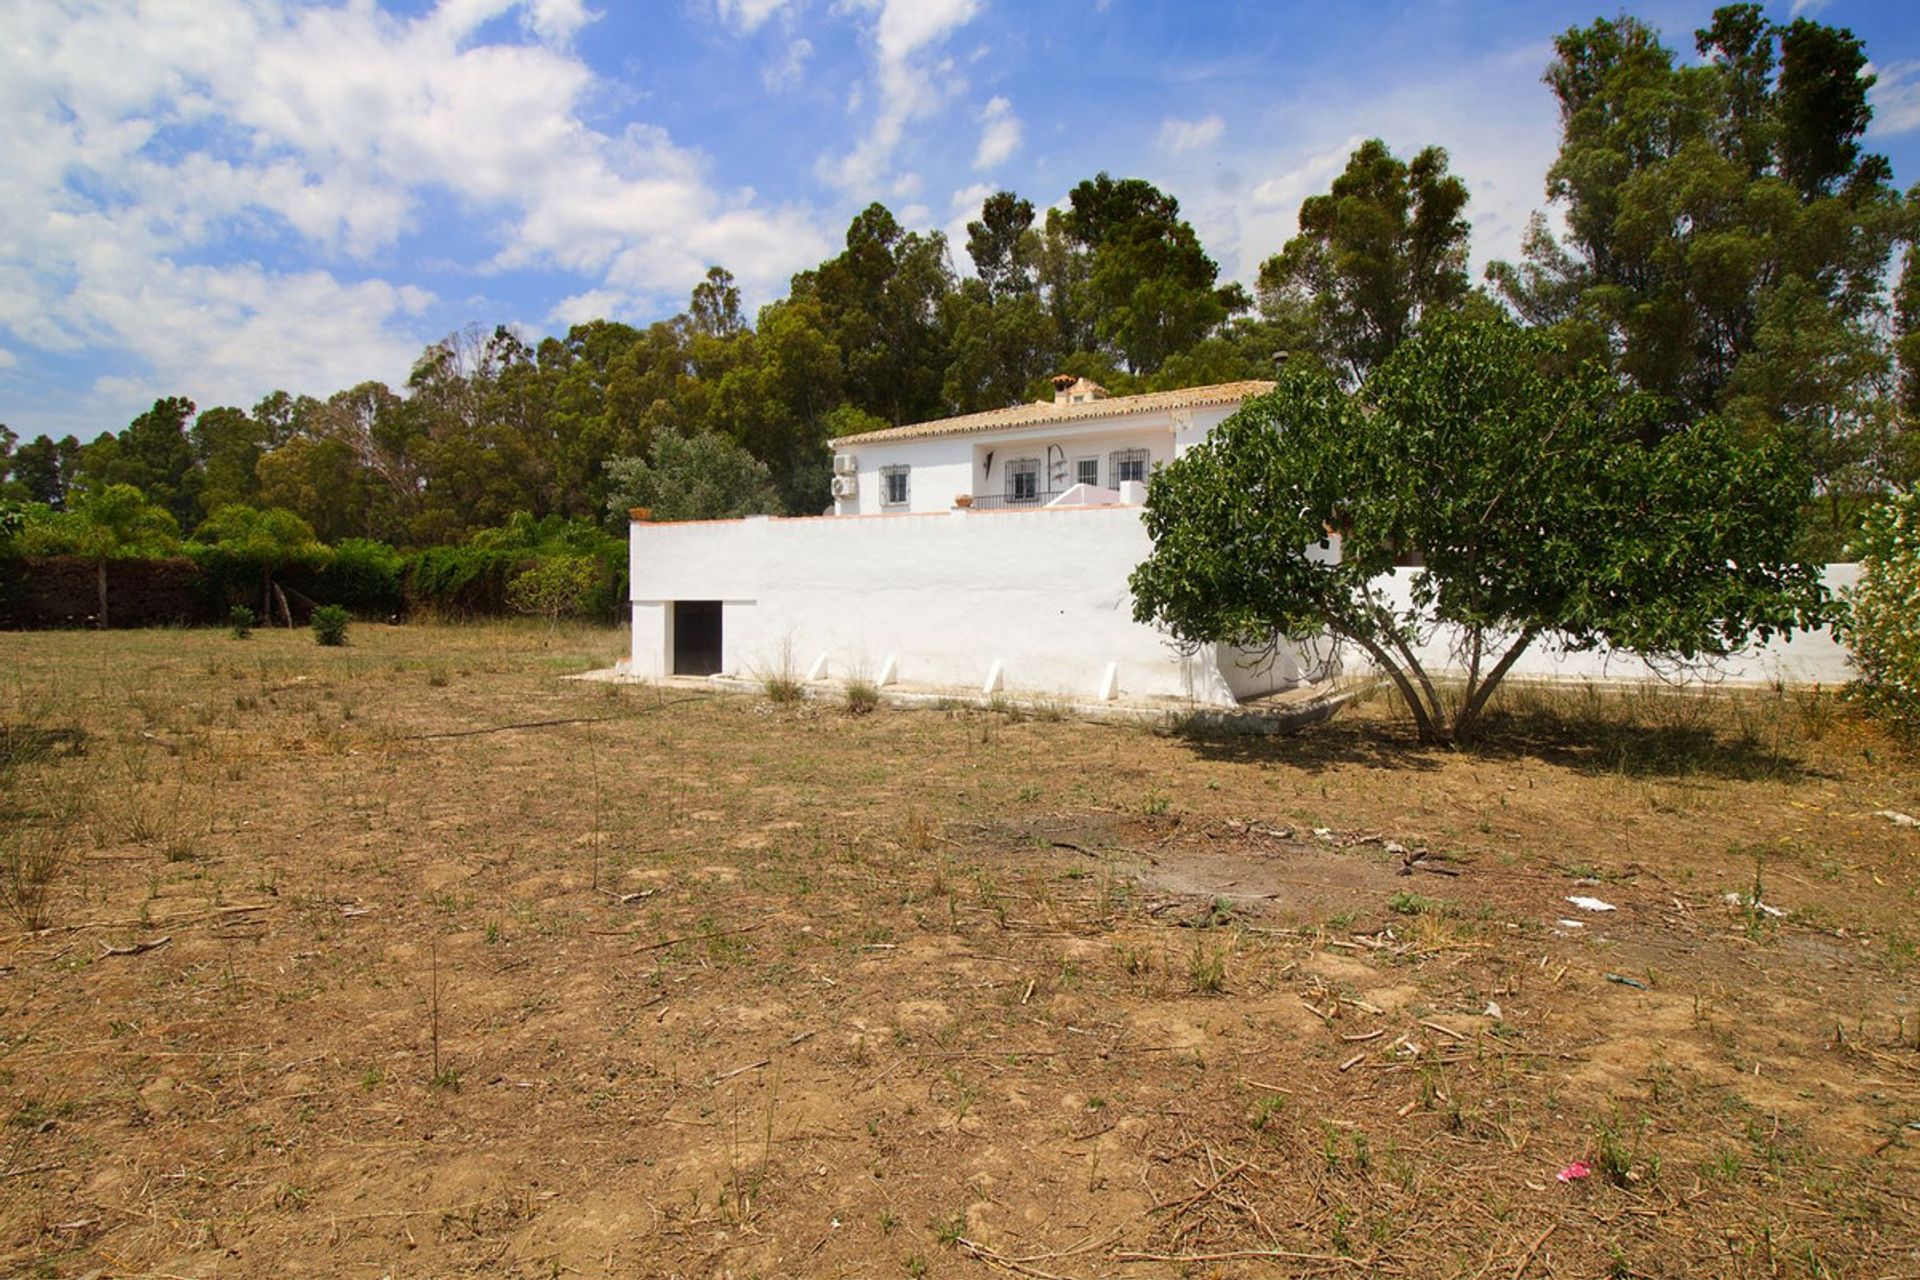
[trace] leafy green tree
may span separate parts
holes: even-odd
[[[261,453],[263,431],[258,423],[240,408],[221,406],[200,413],[187,433],[192,457],[200,472],[197,499],[204,513],[228,504],[253,502],[258,493],[259,485],[256,470]]]
[[[1861,572],[1857,584],[1846,591],[1839,628],[1859,674],[1850,692],[1905,733],[1920,734],[1920,488],[1897,495],[1868,514],[1855,549]]]
[[[1038,285],[1036,274],[1041,244],[1034,227],[1035,209],[1032,203],[1004,189],[988,197],[983,203],[981,218],[967,223],[967,249],[979,280],[993,300],[1035,292]]]
[[[173,555],[179,551],[179,526],[172,514],[131,485],[113,484],[82,490],[63,512],[44,506],[28,507],[24,524],[16,538],[16,549],[26,555],[73,555],[91,560],[95,568],[97,597],[96,625],[104,630],[109,624],[107,564],[110,560],[155,558]]]
[[[718,519],[779,512],[780,500],[766,465],[726,437],[711,432],[688,436],[671,430],[657,433],[646,457],[616,458],[606,463],[609,477],[608,513],[616,520],[624,521],[630,508],[649,507],[655,520]]]
[[[826,333],[842,356],[847,397],[861,408],[898,424],[937,417],[946,358],[941,305],[954,286],[944,234],[906,232],[884,205],[875,202],[855,218],[848,229],[844,253],[792,278],[792,299],[815,302],[824,318]]]
[[[577,554],[550,556],[518,574],[509,582],[506,593],[507,604],[516,612],[546,618],[551,625],[566,617],[584,617],[592,614],[603,589],[601,564],[594,556]]]
[[[1805,479],[1780,441],[1743,447],[1725,425],[1708,419],[1650,444],[1639,443],[1641,421],[1661,408],[1650,396],[1621,394],[1614,378],[1593,367],[1560,376],[1554,340],[1487,316],[1446,316],[1390,356],[1356,397],[1325,370],[1288,370],[1274,393],[1248,402],[1205,442],[1163,469],[1150,491],[1145,517],[1155,548],[1131,579],[1137,619],[1162,625],[1183,643],[1227,642],[1253,646],[1330,634],[1358,646],[1393,681],[1425,742],[1471,738],[1493,691],[1530,646],[1549,643],[1571,651],[1603,646],[1681,662],[1711,657],[1821,618],[1824,594],[1813,571],[1792,558]],[[1416,650],[1441,624],[1455,629],[1465,682],[1457,697],[1445,698]],[[1419,558],[1404,606],[1386,587],[1384,576],[1407,553]],[[1335,529],[1341,537],[1336,560],[1312,550]]]
[[[1032,389],[1058,368],[1056,331],[1041,297],[1035,291],[1011,292],[996,297],[981,280],[967,280],[948,300],[951,357],[943,378],[943,399],[950,412],[966,413],[1009,406],[1031,398]]]
[[[1446,151],[1433,145],[1421,150],[1409,164],[1396,158],[1382,140],[1372,138],[1355,150],[1329,193],[1308,198],[1299,210],[1299,233],[1260,268],[1258,289],[1264,314],[1276,321],[1296,305],[1312,315],[1311,344],[1316,354],[1357,384],[1416,330],[1424,313],[1456,307],[1470,290],[1466,271],[1470,228],[1464,214],[1469,197],[1464,182],[1449,173]]]
[[[1218,267],[1205,253],[1191,225],[1179,217],[1179,201],[1141,179],[1114,179],[1104,172],[1074,187],[1063,228],[1090,257],[1087,291],[1095,306],[1094,330],[1132,373],[1152,374],[1172,355],[1193,345],[1248,303],[1238,284],[1216,286]]]
[[[1649,26],[1630,16],[1564,32],[1545,78],[1561,109],[1562,145],[1548,176],[1548,196],[1563,209],[1569,233],[1560,241],[1537,219],[1527,240],[1523,264],[1494,263],[1488,277],[1529,322],[1557,326],[1573,353],[1605,357],[1638,388],[1661,396],[1669,408],[1651,430],[1677,430],[1745,390],[1747,409],[1784,423],[1795,405],[1755,398],[1754,388],[1792,383],[1743,366],[1793,357],[1779,344],[1766,351],[1759,341],[1775,292],[1797,287],[1796,313],[1816,304],[1832,313],[1823,332],[1874,331],[1891,252],[1912,216],[1889,184],[1888,163],[1858,146],[1869,118],[1865,54],[1851,34],[1802,19],[1785,26],[1768,23],[1755,4],[1721,7],[1695,41],[1705,63],[1682,66]]]
[[[22,501],[47,505],[56,511],[64,509],[69,491],[75,483],[83,447],[74,436],[68,435],[57,442],[44,434],[15,448],[11,462],[12,480]]]
[[[257,465],[259,502],[270,508],[289,510],[314,530],[316,538],[328,542],[365,535],[372,526],[371,476],[349,443],[338,438],[297,436],[261,457]]]
[[[131,485],[173,514],[178,523],[185,524],[196,518],[200,474],[196,467],[186,425],[195,414],[195,403],[184,397],[161,398],[117,435],[106,435],[84,449],[81,462],[81,478],[89,488],[101,489],[117,485]]]
[[[330,552],[304,520],[285,508],[261,509],[241,504],[229,504],[212,513],[194,532],[191,551],[204,567],[221,577],[240,571],[259,575],[263,618],[271,619],[276,615],[274,575],[292,566],[321,567],[330,560]],[[278,613],[290,627],[292,621],[283,603]]]

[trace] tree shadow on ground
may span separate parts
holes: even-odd
[[[1804,748],[1833,714],[1830,703],[1766,694],[1714,697],[1671,691],[1650,695],[1588,690],[1561,693],[1517,692],[1490,710],[1473,741],[1453,748],[1421,744],[1406,714],[1376,705],[1283,735],[1262,735],[1194,725],[1174,731],[1201,758],[1217,762],[1282,764],[1312,773],[1345,766],[1420,772],[1436,770],[1452,759],[1533,760],[1586,775],[1749,782],[1830,779],[1835,775],[1807,763]]]

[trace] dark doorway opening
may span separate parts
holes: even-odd
[[[675,601],[673,605],[673,642],[672,671],[674,675],[703,676],[716,674],[722,670],[722,605],[720,601]]]

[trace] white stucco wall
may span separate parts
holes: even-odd
[[[1183,657],[1154,630],[1133,621],[1126,577],[1151,549],[1137,506],[833,517],[632,525],[632,672],[653,678],[671,673],[673,600],[723,601],[722,667],[729,674],[751,677],[785,669],[800,677],[895,679],[905,684],[982,691],[994,670],[1008,693],[1079,698],[1190,698],[1209,705],[1229,705],[1297,682],[1303,658],[1289,650],[1274,660],[1217,646]],[[1852,676],[1843,648],[1825,630],[1799,634],[1719,663],[1705,678],[1735,683],[1843,683]],[[1675,676],[1627,654],[1562,654],[1538,646],[1517,663],[1514,676],[1635,681]],[[1450,637],[1442,633],[1421,646],[1420,657],[1436,673],[1450,669]],[[1857,565],[1833,565],[1824,571],[1828,588],[1836,590],[1857,580]],[[1414,571],[1400,569],[1386,586],[1403,602]]]
[[[1796,632],[1787,642],[1778,639],[1685,674],[1689,680],[1749,684],[1783,683],[1841,685],[1854,677],[1846,652],[1828,628],[1808,632]],[[1535,646],[1517,660],[1511,674],[1521,677],[1626,681],[1675,680],[1675,670],[1650,664],[1633,654],[1592,652],[1561,654],[1546,646]],[[1449,670],[1457,633],[1442,630],[1414,651],[1430,670]],[[1823,582],[1831,593],[1856,584],[1860,572],[1858,564],[1833,564],[1822,567]],[[1396,569],[1386,589],[1397,607],[1405,607],[1416,569]]]
[[[1216,706],[1294,683],[1298,670],[1288,656],[1267,663],[1212,649],[1183,658],[1156,631],[1133,621],[1127,577],[1150,549],[1137,506],[833,518],[744,520],[632,526],[633,673],[660,676],[671,669],[670,607],[674,600],[723,600],[723,669],[746,677],[787,669],[797,676],[881,678],[890,671],[900,683],[981,691],[998,665],[1001,686],[1010,693],[1088,698],[1191,698]]]

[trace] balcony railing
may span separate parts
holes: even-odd
[[[1033,509],[1045,507],[1078,485],[1060,489],[1041,490],[1029,495],[1015,496],[1002,493],[973,495],[970,506],[975,510],[1008,510]]]

